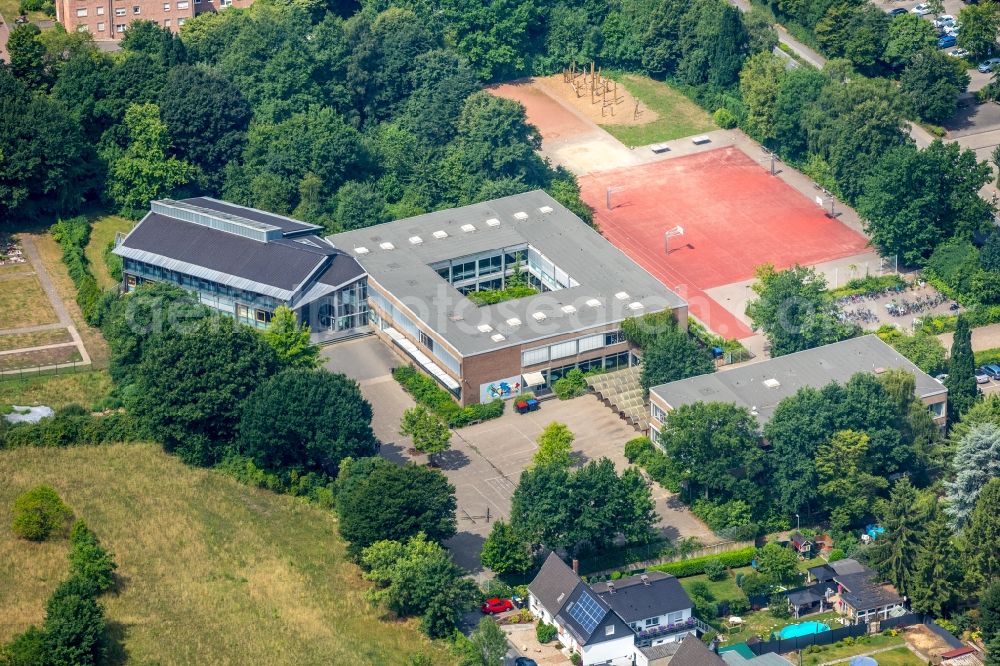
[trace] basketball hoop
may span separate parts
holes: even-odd
[[[612,194],[623,191],[626,188],[623,186],[612,186],[607,188],[606,195],[606,206],[608,210],[612,210]]]
[[[682,236],[684,233],[683,227],[679,225],[664,232],[664,245],[665,253],[669,254],[670,250],[669,246],[670,238],[673,237]]]

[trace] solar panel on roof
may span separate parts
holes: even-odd
[[[600,622],[603,617],[604,613],[602,608],[590,594],[584,591],[576,602],[569,610],[570,615],[575,619],[588,634],[592,633]]]

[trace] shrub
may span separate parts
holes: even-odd
[[[731,614],[740,615],[748,611],[750,607],[749,601],[746,597],[742,596],[728,600]]]
[[[756,548],[750,547],[730,551],[716,555],[695,558],[651,566],[649,570],[659,571],[673,575],[679,578],[697,575],[705,573],[705,564],[712,560],[720,560],[726,568],[735,568],[749,565],[756,554]]]
[[[769,599],[768,605],[770,614],[777,619],[784,619],[789,617],[790,613],[787,600],[783,594],[774,594]]]
[[[557,631],[556,626],[539,621],[536,627],[536,637],[540,644],[544,644],[550,642],[556,637]]]
[[[705,563],[705,573],[710,581],[720,581],[726,578],[727,570],[724,564],[718,558],[714,558]]]
[[[436,414],[451,427],[455,428],[464,426],[476,421],[490,420],[502,416],[505,405],[503,399],[495,399],[489,403],[472,405],[462,408],[453,399],[450,393],[438,386],[435,381],[410,366],[402,366],[392,370],[393,377],[413,398],[416,402]]]
[[[0,664],[7,666],[38,666],[45,663],[44,640],[44,633],[35,626],[30,626],[24,633],[17,635],[7,646],[0,646]]]
[[[716,631],[707,631],[701,638],[702,642],[709,646],[714,640],[715,641],[718,635]]]
[[[737,118],[731,111],[725,108],[718,108],[713,114],[713,122],[721,128],[726,129],[730,129],[735,127],[737,123]]]
[[[619,580],[622,578],[622,572],[620,571],[615,571],[611,574],[610,578],[612,581]]]
[[[713,600],[714,598],[710,591],[710,589],[706,582],[702,581],[697,581],[690,585],[688,589],[689,595],[693,597],[697,596],[709,600]]]
[[[489,580],[482,586],[482,590],[484,598],[511,598],[514,594],[513,588],[508,584],[498,579],[494,578]]]
[[[14,504],[14,519],[12,525],[12,529],[19,537],[34,541],[43,541],[55,532],[64,528],[66,522],[72,514],[69,508],[52,488],[47,486],[39,486],[18,496]]]
[[[47,603],[44,636],[46,663],[82,666],[104,663],[106,652],[106,626],[103,609],[90,595],[82,594],[80,588],[71,579],[58,586]]]
[[[70,534],[71,550],[69,556],[71,576],[87,581],[92,585],[96,593],[108,591],[115,585],[114,573],[117,567],[111,554],[101,546],[97,537],[85,524],[82,520],[78,520],[73,526]]]
[[[77,302],[88,324],[95,326],[100,325],[103,313],[101,306],[104,302],[103,295],[92,273],[84,251],[90,237],[90,225],[83,216],[59,221],[51,227],[50,232],[62,249],[62,259],[77,290]]]
[[[582,658],[579,653],[573,652],[570,656],[571,663],[575,666],[580,666],[582,663]]]
[[[570,399],[584,395],[588,389],[584,374],[580,369],[573,369],[553,384],[553,391],[560,400]]]
[[[648,437],[642,436],[631,439],[624,444],[624,455],[631,464],[637,461],[641,461],[651,454],[655,453],[654,445]]]
[[[37,447],[57,447],[111,443],[133,441],[144,439],[145,435],[139,425],[131,415],[124,412],[114,412],[100,416],[91,415],[77,406],[71,405],[59,411],[53,418],[41,420],[37,423],[21,423],[10,426],[0,439],[0,448]]]
[[[830,551],[828,558],[828,562],[835,562],[841,560],[845,558],[845,554],[843,550],[838,548],[835,548]]]

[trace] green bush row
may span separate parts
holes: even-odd
[[[132,416],[122,412],[115,412],[100,416],[94,416],[79,406],[69,405],[58,412],[54,417],[43,419],[37,423],[18,423],[0,430],[0,449],[24,447],[61,447],[110,443],[141,440],[145,438],[141,429]]]
[[[984,326],[1000,322],[1000,305],[990,305],[973,308],[963,313],[971,328]],[[957,315],[932,315],[921,318],[919,330],[932,335],[955,331]]]
[[[84,251],[90,236],[90,225],[84,216],[59,221],[51,227],[50,232],[62,249],[62,259],[77,290],[77,302],[88,324],[95,326],[99,325],[103,308],[101,307],[103,294],[92,273]]]
[[[748,566],[756,555],[756,548],[748,547],[715,555],[694,558],[668,563],[651,566],[647,569],[673,575],[679,578],[697,575],[706,573],[706,564],[719,559],[726,568],[734,568]]]
[[[504,400],[496,399],[489,403],[472,405],[462,408],[455,402],[450,393],[439,387],[434,380],[421,373],[411,366],[402,366],[393,369],[392,374],[394,378],[414,399],[418,403],[437,415],[451,427],[455,428],[464,426],[474,422],[498,418],[504,413]]]
[[[893,274],[891,275],[876,276],[868,275],[862,278],[854,278],[850,280],[843,286],[829,291],[830,295],[837,299],[846,296],[866,294],[888,288],[893,288],[905,286],[907,282],[897,275]]]
[[[993,348],[974,352],[975,363],[977,367],[988,364],[1000,364],[1000,348]]]

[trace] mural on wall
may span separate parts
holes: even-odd
[[[480,391],[480,402],[485,403],[498,398],[503,399],[508,399],[520,394],[522,387],[521,375],[517,375],[512,377],[483,384],[481,384]]]

